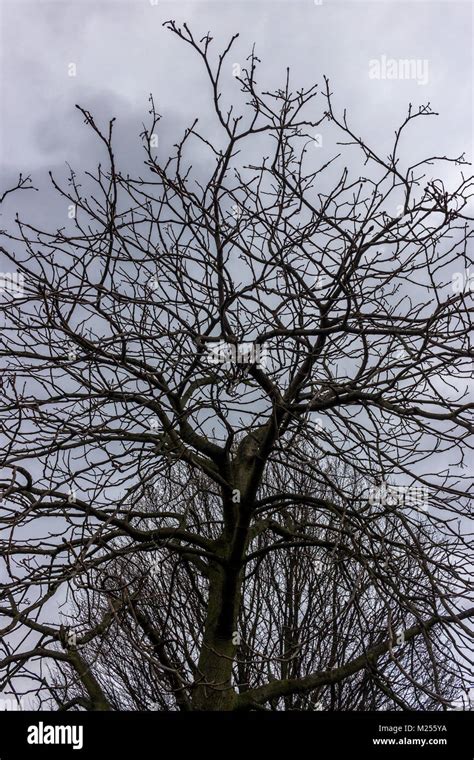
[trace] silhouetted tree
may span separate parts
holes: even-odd
[[[15,230],[3,230],[1,253],[15,268],[2,292],[2,487],[1,683],[6,690],[33,683],[40,697],[51,686],[42,663],[52,661],[67,674],[72,667],[82,686],[74,704],[96,710],[138,700],[132,694],[115,696],[80,648],[107,646],[117,617],[137,614],[129,634],[151,639],[149,691],[161,705],[218,710],[251,709],[262,706],[306,708],[321,698],[331,710],[372,701],[417,709],[423,693],[439,706],[452,697],[445,680],[469,659],[469,579],[466,457],[473,445],[468,386],[472,370],[470,292],[452,285],[470,266],[472,179],[463,175],[450,191],[435,174],[437,164],[464,167],[465,158],[428,157],[407,165],[402,149],[408,127],[434,115],[429,105],[409,109],[386,158],[368,146],[333,105],[330,87],[293,90],[289,76],[275,92],[261,92],[256,83],[257,57],[253,51],[236,79],[246,105],[226,100],[221,85],[233,40],[214,60],[210,34],[198,42],[187,26],[167,28],[195,50],[207,76],[217,124],[211,137],[200,133],[194,120],[165,161],[156,149],[161,119],[151,98],[151,124],[143,132],[147,174],[122,174],[113,146],[113,121],[103,131],[86,108],[79,109],[103,145],[105,160],[95,172],[71,173],[66,187],[50,179],[74,217],[49,232],[17,217]],[[117,595],[98,623],[72,646],[58,612],[72,583],[80,577],[92,606],[95,581]],[[125,601],[103,573],[120,562],[129,574],[159,554],[162,601],[146,616],[148,587],[134,587]],[[306,612],[318,616],[320,650],[297,650],[309,622],[294,625]],[[369,577],[381,604],[370,618],[352,585]],[[331,557],[334,577],[305,585],[301,576],[318,556],[323,564]],[[348,159],[315,149],[315,128],[336,136]],[[164,488],[153,513],[142,506],[151,485]],[[395,648],[398,635],[407,648],[399,659]],[[7,205],[16,197],[12,187],[1,198]],[[441,662],[438,643],[450,641]],[[311,474],[311,491],[305,490],[303,475]],[[395,567],[395,551],[402,551],[401,566]],[[31,186],[21,176],[16,191]],[[338,477],[348,471],[350,487]]]

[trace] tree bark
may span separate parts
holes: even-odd
[[[227,565],[212,568],[209,580],[208,606],[203,639],[198,666],[199,674],[194,691],[192,705],[197,710],[228,711],[234,709],[237,697],[237,693],[232,685],[232,669],[237,647],[234,634],[236,633],[241,591],[241,575],[238,568]]]

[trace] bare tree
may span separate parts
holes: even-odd
[[[470,661],[469,529],[467,456],[473,444],[468,389],[472,369],[470,292],[453,285],[470,267],[472,177],[464,177],[465,159],[430,156],[409,164],[403,157],[407,131],[433,113],[429,105],[409,109],[387,158],[369,147],[334,106],[329,85],[293,90],[289,76],[275,92],[261,92],[256,83],[257,58],[253,50],[236,81],[241,91],[227,105],[221,85],[234,37],[215,59],[209,34],[198,42],[188,27],[169,22],[167,28],[196,52],[208,80],[217,126],[212,136],[201,134],[195,119],[166,161],[156,150],[161,118],[151,97],[151,124],[143,130],[147,175],[134,178],[120,170],[113,146],[113,119],[104,131],[85,107],[78,110],[102,143],[106,162],[94,172],[70,173],[66,188],[51,175],[52,184],[74,215],[64,226],[46,232],[16,216],[16,228],[2,231],[1,253],[15,268],[2,295],[2,435],[4,439],[1,516],[3,561],[1,594],[3,688],[51,692],[46,662],[75,673],[81,688],[70,704],[100,710],[124,704],[84,655],[90,641],[108,647],[115,620],[135,609],[134,636],[139,629],[150,638],[170,695],[160,692],[161,705],[192,709],[308,708],[320,694],[331,709],[344,709],[344,684],[360,705],[374,687],[402,709],[417,708],[422,693],[440,707],[451,699],[450,684]],[[282,617],[308,605],[332,631],[325,648],[293,657],[293,626],[287,622],[261,650],[282,592],[278,574],[302,573],[316,556],[337,558],[334,580],[305,589],[296,579],[289,583]],[[161,616],[170,607],[177,625],[170,639],[159,628],[147,633],[139,618],[149,592],[139,586],[124,600],[113,578],[94,585],[114,562],[133,572],[158,551],[163,558]],[[106,589],[110,598],[101,620],[72,644],[58,616],[72,582],[80,577],[90,603]],[[379,615],[370,618],[349,585],[369,573],[382,602]],[[349,160],[313,151],[316,128],[335,135]],[[143,507],[147,492],[158,482],[173,490],[173,499],[159,499],[154,513]],[[30,182],[22,178],[1,196],[6,208]],[[394,568],[393,551],[403,551],[403,567]],[[358,620],[359,635],[349,640],[344,634]],[[200,625],[199,635],[188,639],[191,620]],[[397,637],[407,649],[400,659],[395,649]],[[273,592],[263,600],[266,575]],[[454,188],[445,187],[447,168]]]
[[[368,546],[362,561],[359,542],[364,536],[354,535],[355,553],[338,550],[336,540],[342,529],[340,516],[334,513],[316,515],[303,504],[290,511],[274,506],[271,518],[255,524],[250,541],[235,636],[236,650],[232,673],[233,687],[242,695],[278,680],[296,680],[310,673],[338,668],[359,654],[386,642],[391,626],[393,642],[390,651],[343,678],[268,701],[266,709],[328,710],[438,709],[451,703],[460,695],[464,679],[460,662],[444,656],[451,643],[440,628],[434,630],[428,643],[413,638],[405,643],[403,633],[416,619],[412,612],[413,600],[429,616],[434,592],[420,564],[420,552],[413,548],[412,534],[427,556],[436,553],[431,529],[422,523],[408,531],[391,512],[370,505],[372,532],[379,537]],[[193,686],[200,675],[196,666],[206,622],[207,588],[205,575],[197,574],[191,563],[160,544],[151,558],[143,553],[123,554],[124,543],[117,541],[118,555],[74,584],[64,607],[65,640],[68,649],[78,650],[98,680],[109,705],[116,710],[191,709]],[[221,528],[219,498],[210,498],[213,483],[193,483],[192,473],[178,465],[175,475],[182,482],[158,481],[140,506],[150,526],[171,506],[199,515],[201,533],[217,539]],[[77,705],[88,707],[88,698],[80,679],[66,666],[60,665],[48,685],[55,704],[64,709]],[[343,510],[339,496],[313,479],[310,460],[306,471],[296,474],[298,493],[331,500]],[[288,473],[270,472],[271,491],[280,489]],[[354,500],[360,497],[360,484],[345,482],[345,492],[352,490]],[[287,542],[288,530],[296,531],[305,541]],[[381,537],[385,538],[383,559],[376,555]],[[351,478],[348,472],[332,474],[334,481]],[[281,546],[273,545],[274,532],[282,536]]]

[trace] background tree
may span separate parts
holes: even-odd
[[[197,642],[159,640],[161,669],[168,668],[169,705],[224,710],[286,705],[305,709],[319,693],[360,674],[404,708],[406,693],[395,684],[400,667],[394,660],[395,617],[410,651],[403,682],[430,694],[433,704],[444,704],[439,672],[457,673],[456,661],[469,662],[469,582],[466,454],[472,449],[469,392],[472,358],[470,293],[451,284],[470,264],[472,178],[464,177],[465,158],[429,157],[410,164],[402,159],[406,130],[433,114],[429,105],[409,109],[386,158],[369,148],[333,106],[329,83],[293,91],[288,73],[282,88],[262,93],[257,86],[255,52],[237,79],[245,104],[237,116],[237,102],[226,104],[220,83],[232,43],[214,60],[210,34],[197,42],[188,27],[169,22],[167,28],[195,50],[207,74],[218,131],[210,139],[193,122],[165,162],[154,149],[161,119],[151,98],[151,125],[143,130],[147,175],[134,178],[120,171],[113,147],[113,121],[103,131],[86,109],[79,109],[103,145],[107,165],[80,177],[72,170],[65,188],[52,176],[52,184],[76,216],[64,226],[48,232],[16,217],[16,230],[3,230],[1,252],[23,278],[1,296],[4,321],[0,352],[4,366],[1,420],[4,442],[1,519],[3,561],[1,595],[3,685],[12,690],[30,678],[39,692],[49,685],[43,662],[74,669],[83,690],[78,705],[108,710],[110,703],[102,682],[58,622],[58,611],[74,578],[86,578],[93,598],[95,577],[115,562],[131,565],[160,550],[171,556],[161,582],[168,599],[180,600],[191,583],[193,611],[182,608],[181,629],[187,631],[189,614],[202,625]],[[334,627],[329,651],[291,660],[291,626],[274,640],[277,667],[263,666],[257,655],[273,612],[261,599],[263,577],[273,578],[273,599],[279,599],[278,574],[297,560],[299,573],[312,546],[338,558],[338,574],[352,583],[371,566],[386,601],[378,632],[367,619],[359,640],[341,642]],[[258,651],[249,667],[249,651],[240,662],[235,634],[240,620],[245,628],[245,590],[266,614],[247,639]],[[346,621],[358,615],[358,600],[338,591],[336,578],[316,608],[327,624],[335,604]],[[165,498],[152,515],[141,506],[150,486],[158,482],[197,493],[169,506]],[[383,572],[386,544],[405,546],[410,536],[409,588],[400,577]],[[312,151],[315,128],[336,132],[349,160]],[[81,644],[104,637],[121,609],[121,596]],[[191,683],[181,690],[181,657],[188,649]],[[448,666],[434,666],[441,641],[449,641]],[[429,657],[430,673],[417,687],[424,658]],[[299,475],[311,470],[311,493],[304,489]],[[334,474],[350,472],[350,488]],[[388,480],[398,488],[395,498],[385,490]],[[376,517],[370,488],[380,495]],[[1,197],[7,205],[14,199],[13,187]],[[301,609],[294,582],[288,592]],[[444,186],[447,166],[453,188]],[[21,176],[16,191],[30,186]],[[354,497],[354,482],[366,489]]]

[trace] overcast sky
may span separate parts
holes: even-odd
[[[311,0],[242,0],[194,1],[117,0],[0,0],[1,119],[0,124],[0,192],[19,172],[30,173],[43,192],[9,195],[2,221],[7,225],[17,208],[23,218],[52,227],[64,224],[65,204],[50,187],[47,172],[50,168],[59,181],[67,176],[66,160],[77,170],[92,169],[104,158],[103,147],[73,105],[78,103],[92,112],[101,127],[116,116],[115,152],[118,168],[136,174],[142,173],[143,152],[139,135],[148,118],[148,97],[151,92],[161,115],[159,152],[163,158],[197,114],[201,119],[201,130],[214,141],[219,131],[210,103],[209,83],[195,52],[162,26],[169,19],[188,24],[198,39],[210,30],[215,52],[223,50],[232,34],[241,33],[222,72],[222,85],[228,102],[240,100],[239,87],[232,75],[235,63],[243,65],[254,42],[261,62],[257,78],[261,90],[282,85],[289,65],[294,88],[323,82],[323,75],[329,76],[335,107],[340,113],[346,108],[351,126],[381,157],[389,153],[396,130],[406,116],[408,105],[430,104],[440,117],[415,120],[401,147],[404,166],[431,155],[459,156],[464,150],[469,161],[473,156],[472,121],[472,2],[378,2],[323,0],[321,5]],[[323,124],[321,157],[339,152],[334,140],[341,138]],[[449,163],[440,170],[453,187],[461,168]],[[414,77],[402,79],[399,61],[412,61]],[[321,118],[326,103],[319,96],[314,102],[315,118]],[[395,78],[385,78],[387,61],[393,61]],[[372,78],[379,65],[381,78]]]
[[[241,33],[221,76],[226,98],[239,100],[238,85],[232,75],[235,62],[243,65],[254,42],[261,62],[257,78],[261,90],[283,84],[288,65],[294,87],[308,86],[329,76],[336,109],[346,108],[352,128],[380,155],[386,155],[392,146],[395,130],[405,118],[409,101],[414,107],[429,102],[440,117],[415,120],[401,148],[404,165],[432,155],[459,156],[464,150],[469,161],[473,156],[472,121],[472,2],[371,2],[324,0],[320,6],[312,0],[270,1],[231,0],[179,2],[141,0],[0,0],[1,40],[0,192],[19,172],[32,173],[35,184],[44,188],[49,168],[60,181],[67,175],[66,160],[77,170],[92,169],[104,158],[102,146],[73,105],[77,103],[90,110],[103,127],[111,117],[117,117],[115,151],[119,169],[143,174],[140,133],[148,115],[150,92],[161,114],[159,150],[163,157],[197,114],[202,118],[201,129],[213,139],[220,130],[212,113],[208,80],[195,52],[162,26],[168,18],[187,23],[198,39],[210,30],[216,53],[224,48],[232,34]],[[44,192],[9,195],[2,222],[6,224],[18,207],[23,218],[55,227],[56,213],[65,215],[65,203],[48,187]],[[371,78],[377,61],[383,77],[383,61],[395,61],[395,74],[400,60],[413,62],[413,78]],[[321,155],[338,152],[333,131],[323,126]],[[441,169],[453,187],[461,168],[449,163]],[[315,98],[315,117],[321,117],[325,105],[322,98]]]
[[[77,167],[98,157],[99,148],[73,105],[80,102],[104,122],[113,115],[117,117],[117,137],[121,163],[135,162],[139,145],[138,135],[148,110],[148,93],[152,92],[164,118],[163,127],[170,139],[176,137],[196,114],[205,115],[207,104],[204,74],[191,50],[161,26],[169,18],[187,22],[198,37],[211,30],[217,48],[222,48],[232,33],[241,32],[224,74],[232,91],[232,63],[243,64],[253,42],[262,61],[258,84],[276,85],[284,81],[285,67],[290,65],[294,86],[321,82],[323,73],[329,77],[337,106],[347,107],[354,129],[382,152],[390,143],[410,101],[415,105],[429,101],[441,117],[422,121],[413,130],[413,149],[419,155],[432,149],[438,154],[472,154],[472,6],[471,2],[371,2],[324,0],[320,6],[311,0],[274,1],[198,0],[187,2],[155,0],[0,0],[1,38],[0,50],[2,119],[0,160],[3,178],[20,169],[28,172],[63,166],[66,159]],[[383,58],[416,60],[423,76],[416,79],[369,79],[370,61]],[[71,62],[76,65],[76,76],[69,76]]]

